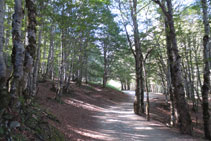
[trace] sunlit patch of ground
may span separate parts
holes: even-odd
[[[99,132],[86,129],[80,128],[76,128],[69,125],[67,125],[68,129],[69,130],[70,130],[82,136],[83,136],[94,139],[105,140],[114,140],[116,139],[109,136],[110,135],[104,134]],[[79,137],[78,140],[80,139]]]
[[[153,141],[175,140],[173,141],[182,140],[193,140],[191,137],[187,136],[180,135],[177,131],[173,131],[158,122],[153,121],[151,122],[146,121],[145,118],[135,115],[133,111],[133,102],[134,98],[130,95],[127,95],[120,92],[115,91],[111,89],[105,89],[99,86],[91,85],[85,85],[79,88],[73,83],[71,83],[71,87],[72,93],[63,97],[62,100],[65,103],[60,104],[53,100],[48,100],[55,97],[55,92],[50,91],[51,82],[47,83],[43,83],[39,85],[39,90],[38,99],[41,105],[48,110],[59,119],[60,123],[51,123],[55,126],[62,132],[65,134],[67,141],[140,141],[144,140]]]
[[[98,131],[99,123],[97,122],[100,118],[95,117],[97,114],[106,112],[106,109],[110,106],[120,103],[122,101],[127,100],[127,96],[123,93],[114,91],[111,89],[105,89],[100,86],[88,85],[83,85],[82,87],[78,87],[73,83],[71,83],[71,92],[68,96],[68,94],[62,98],[63,104],[60,104],[53,100],[55,97],[55,92],[50,90],[53,83],[49,82],[46,83],[41,83],[39,86],[39,92],[37,98],[42,107],[43,107],[49,111],[59,119],[60,123],[55,123],[51,122],[52,125],[56,126],[59,130],[65,134],[67,141],[80,141],[78,140],[84,141],[107,140],[114,140],[116,139],[108,134],[100,133],[102,132]]]
[[[86,110],[98,112],[96,111],[102,111],[105,109],[100,107],[99,107],[92,104],[86,103],[82,101],[70,98],[66,98],[65,100],[64,98],[64,102],[67,104],[74,106],[78,108],[82,108]]]

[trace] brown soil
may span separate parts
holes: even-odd
[[[144,140],[162,140],[168,138],[168,140],[178,140],[187,139],[194,140],[190,137],[185,137],[183,136],[179,137],[178,130],[174,129],[174,130],[164,127],[169,120],[169,110],[165,104],[164,98],[155,98],[151,100],[151,118],[154,119],[150,122],[147,122],[144,118],[136,115],[132,112],[132,102],[133,100],[131,96],[122,93],[109,88],[103,88],[97,85],[84,85],[80,87],[77,86],[73,83],[71,83],[70,88],[71,92],[67,94],[62,97],[62,104],[60,104],[54,100],[55,98],[55,93],[50,89],[53,83],[51,82],[39,83],[39,92],[37,96],[40,105],[56,116],[60,123],[49,121],[52,125],[58,128],[64,134],[67,141],[84,141],[107,140],[130,140],[132,136],[136,140],[141,138]],[[200,123],[198,128],[194,130],[197,135],[201,137],[202,135],[201,121],[199,119]],[[158,123],[154,122],[155,119],[156,120],[162,123]],[[99,125],[99,119],[102,119],[101,123]],[[140,124],[141,127],[136,127],[135,126]],[[198,117],[201,119],[200,112]],[[124,111],[117,112],[122,109]],[[151,132],[147,132],[150,128]],[[110,134],[113,138],[109,138]],[[156,137],[149,138],[154,135]],[[129,108],[127,104],[130,104]],[[141,132],[143,135],[141,136]],[[193,117],[194,120],[194,114]]]
[[[151,106],[150,108],[151,116],[152,119],[160,122],[168,126],[169,126],[170,120],[170,109],[169,107],[170,103],[167,104],[164,98],[164,96],[160,96],[157,98],[153,98],[155,99],[150,100]],[[191,101],[189,100],[188,100],[190,112],[192,120],[193,126],[193,136],[198,137],[204,138],[203,127],[203,119],[202,108],[200,104],[198,106],[198,110],[197,112],[193,110],[193,106]],[[210,130],[211,128],[211,122],[210,124]],[[210,100],[209,104],[211,102]]]
[[[99,86],[95,85],[96,86],[90,85],[85,85],[78,87],[73,83],[70,85],[71,93],[62,97],[63,104],[60,104],[54,100],[55,96],[55,92],[51,91],[50,89],[52,86],[52,82],[48,82],[46,83],[39,83],[39,92],[37,96],[40,105],[57,117],[60,123],[48,121],[53,125],[59,129],[60,131],[64,133],[67,141],[80,140],[87,140],[85,141],[97,139],[99,138],[96,136],[92,137],[95,133],[93,132],[97,130],[97,126],[95,115],[100,112],[104,110],[108,106],[114,105],[122,102],[128,99],[128,96],[120,92],[115,91],[109,88],[104,88],[104,89]],[[89,132],[93,133],[89,135]]]

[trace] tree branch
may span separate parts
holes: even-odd
[[[135,58],[136,56],[135,52],[132,47],[132,42],[130,38],[129,34],[127,30],[127,26],[126,28],[127,24],[125,24],[124,19],[122,14],[121,3],[119,0],[119,9],[121,13],[122,22],[125,29],[126,34],[129,45],[130,48]]]
[[[151,0],[154,2],[159,5],[162,10],[164,14],[167,18],[170,18],[170,16],[165,6],[166,5],[164,5],[159,1],[161,0]]]

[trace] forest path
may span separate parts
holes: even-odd
[[[128,96],[129,94],[128,102],[124,102],[119,105],[112,106],[102,113],[95,117],[99,118],[98,122],[100,123],[99,132],[105,135],[106,136],[105,140],[111,141],[164,141],[172,141],[183,140],[187,141],[198,140],[191,137],[187,135],[183,135],[172,129],[171,129],[160,123],[155,121],[148,121],[144,118],[134,114],[133,109],[133,101],[134,99],[133,92],[125,92]],[[151,94],[151,98],[161,97],[160,96],[160,95],[155,94]]]
[[[51,91],[50,89],[53,83],[51,82],[44,83],[39,83],[39,92],[37,96],[37,100],[41,106],[54,115],[61,122],[54,122],[50,121],[51,124],[56,127],[65,135],[66,141],[143,141],[160,141],[171,140],[175,141],[180,140],[202,140],[200,139],[193,139],[192,137],[180,134],[177,130],[168,128],[163,124],[156,121],[152,121],[148,122],[145,118],[134,114],[133,107],[134,93],[128,92],[125,93],[119,92],[109,88],[103,88],[97,85],[84,85],[78,88],[73,82],[70,87],[71,92],[67,94],[62,97],[63,104],[60,104],[54,100],[55,96],[55,92]],[[160,95],[156,95],[150,94],[151,98],[164,97]]]

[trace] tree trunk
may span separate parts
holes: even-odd
[[[82,85],[82,79],[83,73],[82,75],[83,71],[82,68],[83,70],[83,51],[82,47],[83,47],[82,43],[79,44],[80,45],[80,49],[79,62],[78,75],[77,79],[77,83],[79,87]],[[82,40],[80,41],[82,42]]]
[[[39,39],[38,43],[37,54],[36,53],[37,58],[36,58],[34,66],[33,79],[33,95],[35,95],[37,91],[36,88],[37,90],[37,80],[39,71],[41,52],[40,51],[41,47],[42,35],[42,29],[43,31],[42,26],[40,26],[39,33],[38,41]]]
[[[170,98],[170,111],[171,115],[170,116],[170,124],[171,126],[175,126],[176,120],[177,120],[175,114],[175,103],[173,94],[172,89],[171,75],[170,68],[169,60],[168,59],[167,72],[167,88],[168,86],[167,91]],[[172,47],[171,46],[171,41],[169,40],[169,36],[168,36],[166,31],[167,44],[167,48],[169,48],[168,46]]]
[[[181,74],[181,65],[180,67],[181,58],[179,54],[178,48],[177,46],[176,35],[174,25],[173,15],[172,4],[171,0],[167,0],[168,14],[169,12],[168,21],[170,31],[169,36],[170,34],[172,44],[172,48],[170,50],[170,57],[171,71],[171,75],[172,81],[174,88],[174,95],[176,102],[177,111],[178,111],[180,131],[183,133],[192,134],[192,124],[191,117],[190,117],[188,105],[185,99],[185,94],[184,90],[183,81]]]
[[[201,89],[202,93],[202,104],[203,114],[204,126],[204,130],[205,138],[209,139],[211,140],[210,130],[209,128],[210,122],[209,105],[208,96],[210,89],[210,76],[209,59],[209,48],[211,48],[210,43],[209,45],[210,37],[209,39],[210,33],[210,29],[208,19],[208,9],[207,0],[201,0],[202,7],[203,11],[203,19],[205,34],[203,39],[204,53],[204,65],[205,63],[204,69],[204,73],[203,75],[204,79],[204,83]]]
[[[104,68],[103,81],[103,88],[105,88],[107,83],[107,74],[108,76],[107,67],[107,45],[104,45]]]
[[[134,112],[137,114],[144,113],[144,89],[143,72],[143,59],[142,52],[140,44],[139,31],[138,31],[137,14],[137,0],[133,0],[133,4],[131,1],[131,16],[133,21],[134,35],[135,50],[136,54],[136,59],[135,57],[136,63],[136,92],[134,104]]]
[[[59,76],[58,89],[57,91],[56,100],[60,100],[58,101],[61,102],[61,97],[63,93],[64,81],[64,66],[65,68],[64,64],[65,66],[64,61],[64,57],[65,59],[64,54],[65,45],[64,40],[65,40],[64,37],[65,37],[64,35],[64,31],[62,30],[61,40],[62,42],[61,41],[60,55],[61,63],[60,61]]]
[[[25,54],[24,67],[24,74],[22,82],[23,90],[26,97],[26,98],[30,98],[31,95],[35,95],[36,91],[36,87],[33,88],[33,75],[32,73],[34,69],[34,61],[36,58],[36,38],[36,24],[37,26],[36,17],[36,8],[35,1],[33,0],[26,0],[26,7],[28,10],[28,20],[27,33],[28,44],[26,48]],[[29,80],[31,82],[28,84]]]
[[[15,0],[15,8],[14,6],[15,12],[13,16],[12,31],[13,46],[12,55],[13,72],[13,76],[12,76],[10,92],[11,96],[10,107],[11,105],[12,109],[16,108],[15,109],[20,107],[18,100],[18,98],[20,95],[20,82],[23,76],[23,72],[24,56],[24,47],[21,39],[22,39],[21,31],[22,25],[23,14],[22,5],[22,0]]]
[[[185,94],[182,76],[181,67],[181,58],[178,51],[176,35],[174,24],[173,13],[172,0],[166,0],[167,4],[167,9],[164,3],[163,5],[160,1],[156,1],[154,0],[161,8],[166,17],[166,22],[167,22],[166,26],[167,26],[166,30],[169,36],[169,39],[166,41],[171,41],[171,46],[167,46],[169,63],[170,63],[170,68],[172,83],[173,89],[174,87],[173,92],[174,96],[176,105],[176,110],[178,111],[179,125],[181,133],[190,134],[192,134],[192,123],[189,111],[188,105],[185,99]]]
[[[45,73],[47,72],[46,64],[45,59],[46,61],[46,47],[47,41],[46,37],[47,38],[45,33],[44,39],[43,48],[43,52],[42,57],[44,61],[42,63],[42,67],[41,65],[42,69],[42,76],[45,77]]]
[[[143,67],[144,71],[145,82],[146,92],[147,97],[146,110],[146,117],[149,122],[150,120],[150,107],[149,94],[149,90],[147,76],[148,78],[147,73],[148,69],[146,67],[146,62],[145,61],[147,60],[145,60],[143,65],[144,69]]]
[[[4,88],[5,84],[6,74],[6,68],[4,56],[3,50],[4,42],[4,0],[1,0],[0,3],[0,92],[1,94],[1,89]]]
[[[127,90],[130,90],[130,81],[128,79],[127,84]]]
[[[51,26],[50,39],[50,44],[48,54],[48,58],[46,72],[46,76],[45,77],[53,79],[52,78],[53,65],[54,61],[54,25]]]

